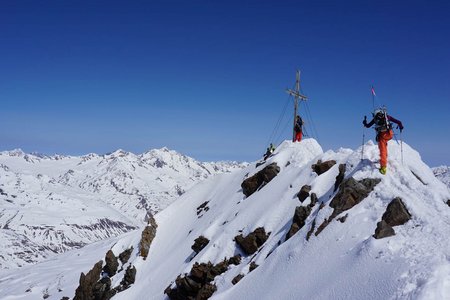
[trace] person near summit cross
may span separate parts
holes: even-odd
[[[387,145],[388,141],[392,139],[393,135],[392,122],[398,125],[401,133],[404,128],[402,122],[387,114],[385,107],[375,110],[373,114],[373,118],[368,124],[366,116],[364,117],[363,124],[366,128],[370,128],[371,126],[375,124],[376,136],[380,153],[380,168],[379,170],[381,174],[385,175],[387,171],[387,153],[388,155]]]
[[[294,142],[300,142],[302,139],[302,127],[304,123],[302,119],[298,114],[296,117],[295,127],[294,125],[295,135]]]

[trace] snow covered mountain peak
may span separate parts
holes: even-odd
[[[27,268],[15,274],[4,271],[5,280],[0,283],[0,297],[10,296],[25,299],[39,298],[45,292],[49,299],[59,299],[63,296],[74,297],[80,272],[86,273],[98,260],[103,260],[108,249],[116,256],[132,248],[129,261],[119,264],[119,272],[110,276],[104,272],[102,281],[98,278],[96,293],[106,293],[116,287],[114,299],[159,299],[191,297],[220,299],[446,299],[450,292],[450,252],[450,209],[446,203],[450,198],[449,189],[434,176],[430,168],[421,161],[419,153],[404,143],[402,147],[393,141],[389,143],[388,173],[382,176],[378,170],[378,146],[371,142],[356,150],[346,149],[324,151],[314,139],[304,139],[301,143],[283,142],[267,160],[255,162],[230,174],[221,174],[201,182],[186,192],[168,207],[155,215],[157,226],[146,260],[140,255],[141,231],[84,248],[82,261],[75,254]],[[124,291],[125,272],[135,268],[136,274],[131,283]],[[28,293],[13,286],[19,278],[29,287]],[[46,278],[39,278],[30,274],[39,274],[46,270]],[[59,264],[65,266],[66,273],[61,274]]]
[[[138,155],[119,149],[109,154],[101,155],[92,153],[80,157],[55,155],[50,156],[27,154],[20,150],[0,152],[0,202],[2,206],[0,213],[0,237],[3,246],[0,252],[0,268],[12,268],[39,261],[52,254],[83,246],[97,240],[121,234],[144,224],[149,216],[161,210],[198,182],[210,176],[223,172],[229,172],[243,167],[233,163],[227,164],[202,163],[172,151],[157,151],[152,153],[166,153],[159,162],[143,160],[143,155]],[[158,168],[159,163],[165,168]]]

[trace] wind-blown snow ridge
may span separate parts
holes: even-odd
[[[148,216],[160,211],[198,182],[218,173],[229,172],[244,166],[238,163],[203,163],[165,148],[148,151],[139,155],[120,150],[105,155],[89,154],[80,157],[56,155],[28,154],[19,149],[0,152],[0,239],[2,246],[0,250],[0,268],[11,268],[42,260],[49,255],[81,247],[94,241],[118,235],[141,226]]]
[[[450,167],[448,166],[440,166],[432,169],[435,176],[450,188]]]
[[[243,255],[240,264],[228,266],[228,270],[212,280],[218,289],[210,299],[445,299],[450,293],[450,240],[450,209],[445,202],[450,198],[450,192],[444,184],[435,178],[431,169],[423,163],[418,153],[404,143],[402,163],[400,146],[393,142],[389,143],[388,173],[384,176],[378,172],[378,148],[371,140],[364,146],[364,159],[361,161],[361,149],[342,149],[324,152],[315,140],[306,139],[299,143],[283,142],[265,164],[256,167],[256,162],[231,174],[222,174],[197,184],[164,210],[155,215],[158,228],[146,260],[142,260],[135,251],[130,262],[137,270],[136,282],[128,289],[116,295],[112,299],[166,299],[164,292],[169,285],[174,289],[177,276],[189,273],[195,263],[211,262],[216,264],[237,254]],[[316,219],[316,227],[330,216],[333,210],[329,205],[335,195],[334,186],[340,163],[346,166],[345,177],[360,180],[366,178],[377,178],[382,180],[368,196],[355,206],[337,217],[348,216],[344,222],[333,221],[318,235],[313,234],[308,241],[306,235]],[[63,296],[73,297],[78,282],[70,279],[74,277],[71,272],[68,276],[60,275],[59,292],[55,286],[55,279],[48,277],[44,280],[27,277],[24,288],[0,291],[0,297],[28,299],[42,295],[44,289],[51,299],[59,299]],[[376,240],[372,235],[387,206],[396,196],[401,198],[412,217],[406,224],[395,227],[396,236]],[[303,185],[309,185],[320,201],[312,210],[303,227],[289,239],[285,239],[297,206],[310,204],[311,196],[301,204],[296,196]],[[241,190],[241,182],[271,163],[276,163],[280,168],[280,174],[246,199]],[[247,235],[259,227],[263,227],[271,234],[254,255],[245,255],[233,240],[239,234]],[[109,245],[116,255],[131,246],[137,250],[140,232],[130,234],[118,242],[111,240]],[[310,167],[318,161],[336,160],[336,164],[323,174],[317,175]],[[210,241],[196,256],[191,248],[195,239],[202,235]],[[0,289],[15,283],[20,274],[4,273]],[[87,272],[101,255],[85,253],[92,256],[92,263],[79,271]],[[122,280],[123,271],[112,278],[113,286]],[[246,275],[234,286],[231,280],[240,274]],[[50,261],[32,268],[49,269]],[[249,273],[251,263],[259,266]],[[99,249],[108,249],[105,241]],[[57,259],[52,265],[64,264]],[[31,292],[23,293],[29,285]],[[321,201],[325,207],[319,209]]]

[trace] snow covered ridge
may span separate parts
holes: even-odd
[[[256,162],[231,174],[222,174],[199,183],[154,217],[157,227],[145,260],[141,251],[149,246],[141,244],[142,230],[132,232],[120,239],[106,240],[43,263],[12,271],[1,271],[0,278],[0,299],[38,299],[46,295],[47,299],[73,298],[79,285],[79,273],[95,275],[86,293],[95,293],[103,300],[110,292],[115,294],[113,299],[167,299],[167,295],[174,299],[185,295],[216,299],[446,299],[450,293],[450,208],[446,203],[450,198],[449,189],[435,177],[431,169],[422,162],[418,153],[403,143],[403,165],[399,144],[389,142],[388,174],[383,176],[378,171],[378,147],[370,141],[365,145],[364,158],[361,162],[361,150],[342,149],[324,152],[314,139],[306,139],[299,143],[284,142],[265,163],[256,167]],[[109,248],[116,258],[127,250],[131,251],[129,260],[117,262],[117,274],[109,274],[112,258],[108,253],[106,268],[105,256]]]
[[[440,166],[432,169],[436,177],[444,183],[450,188],[450,167],[448,166]]]
[[[104,155],[90,154],[79,157],[75,156],[28,154],[19,149],[11,151],[0,152],[0,240],[2,246],[0,250],[0,268],[12,268],[43,260],[50,255],[81,247],[92,242],[122,234],[143,225],[148,217],[163,209],[195,184],[213,175],[243,168],[247,165],[234,162],[204,163],[165,148],[148,151],[139,155],[120,150]]]

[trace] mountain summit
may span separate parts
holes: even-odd
[[[387,175],[381,175],[378,170],[378,147],[370,141],[365,145],[364,156],[361,160],[361,150],[342,149],[324,152],[314,139],[306,139],[299,143],[283,142],[265,162],[256,162],[231,174],[222,174],[197,184],[168,207],[151,218],[147,226],[118,240],[106,241],[84,248],[82,260],[75,255],[29,267],[28,271],[50,270],[45,280],[22,274],[6,273],[7,279],[0,283],[1,297],[12,295],[22,298],[41,296],[44,289],[51,300],[66,296],[82,299],[82,295],[96,295],[101,299],[182,299],[445,299],[450,293],[450,242],[447,237],[450,233],[450,209],[446,203],[450,197],[449,189],[434,176],[430,168],[422,162],[419,153],[403,143],[403,161],[400,145],[390,141]],[[66,268],[57,291],[55,281],[57,270],[68,264],[77,266]],[[26,284],[15,290],[3,287],[14,285],[19,275]]]

